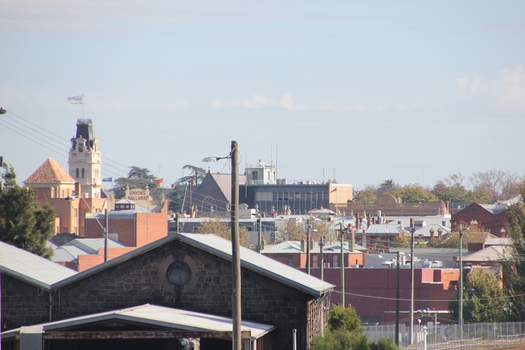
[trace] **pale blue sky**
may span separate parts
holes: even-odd
[[[0,106],[10,112],[0,117],[0,155],[15,167],[21,183],[50,156],[67,169],[68,140],[75,134],[76,119],[83,117],[82,106],[67,104],[67,97],[86,94],[86,118],[92,118],[104,161],[103,177],[125,176],[127,170],[119,165],[146,167],[170,184],[183,175],[182,166],[190,164],[217,171],[230,171],[225,163],[200,163],[205,156],[225,156],[229,151],[231,139],[239,142],[243,166],[258,161],[277,162],[279,178],[320,181],[333,178],[358,188],[390,178],[402,184],[417,183],[428,185],[459,171],[468,178],[472,173],[497,168],[525,175],[525,1],[508,1],[142,1],[0,0],[0,78]],[[30,128],[54,133],[38,134]]]

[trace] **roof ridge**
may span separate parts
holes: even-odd
[[[77,182],[60,166],[60,165],[57,161],[52,158],[48,158],[28,179],[23,182],[26,183],[44,183],[48,182],[73,183]]]

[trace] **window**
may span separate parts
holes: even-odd
[[[339,264],[339,256],[337,254],[333,254],[332,259],[332,266],[335,267],[340,267],[338,266]]]
[[[294,266],[293,263],[293,255],[287,255],[287,265],[292,267]]]
[[[79,168],[76,168],[76,178],[79,178]]]
[[[85,178],[85,170],[83,167],[81,172],[82,174],[82,178]]]
[[[473,216],[477,215],[477,208],[473,208],[472,210],[472,214]]]
[[[312,255],[312,267],[318,267],[318,255]]]
[[[252,180],[258,180],[258,173],[257,171],[253,171],[252,174]]]

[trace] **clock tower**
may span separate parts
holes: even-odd
[[[79,196],[85,196],[86,192],[88,198],[101,198],[101,156],[98,144],[98,139],[94,137],[93,130],[93,124],[91,119],[78,119],[76,126],[76,137],[71,138],[71,148],[69,152],[69,173],[81,186],[81,193],[75,193]]]

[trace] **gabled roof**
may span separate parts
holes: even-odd
[[[208,173],[207,176],[210,175],[220,189],[226,199],[230,202],[231,202],[231,174],[217,173]],[[245,184],[246,182],[246,176],[244,175],[239,175],[239,184]]]
[[[110,320],[116,320],[138,324],[179,330],[191,332],[232,332],[232,318],[154,305],[146,304],[140,306],[83,316],[62,320],[40,324],[42,332],[49,332],[85,326]],[[240,328],[244,331],[250,331],[252,339],[257,339],[272,331],[275,327],[271,325],[263,324],[242,320]],[[21,328],[16,328],[2,333],[2,338],[11,338],[21,331]]]
[[[52,288],[60,288],[64,286],[97,273],[107,268],[111,267],[157,248],[174,240],[178,240],[214,255],[225,259],[231,262],[231,242],[223,238],[210,234],[176,233],[160,239],[149,244],[141,247],[70,277],[59,281],[52,286]],[[247,248],[240,247],[241,266],[314,296],[318,297],[325,293],[333,290],[335,286],[267,257],[257,253]]]
[[[2,273],[15,277],[46,290],[50,290],[51,285],[66,278],[76,275],[76,271],[55,263],[47,259],[27,251],[0,241],[0,266]]]
[[[331,291],[335,286],[300,271],[294,268],[255,252],[247,248],[240,247],[241,266],[261,274],[289,286],[293,287],[311,295],[318,297],[327,292]],[[184,242],[195,247],[200,248],[220,257],[231,260],[231,250],[232,246],[232,242],[212,234],[202,234],[180,233],[176,235]]]
[[[76,182],[53,158],[49,158],[26,180],[24,182],[25,184],[30,183],[74,183]]]

